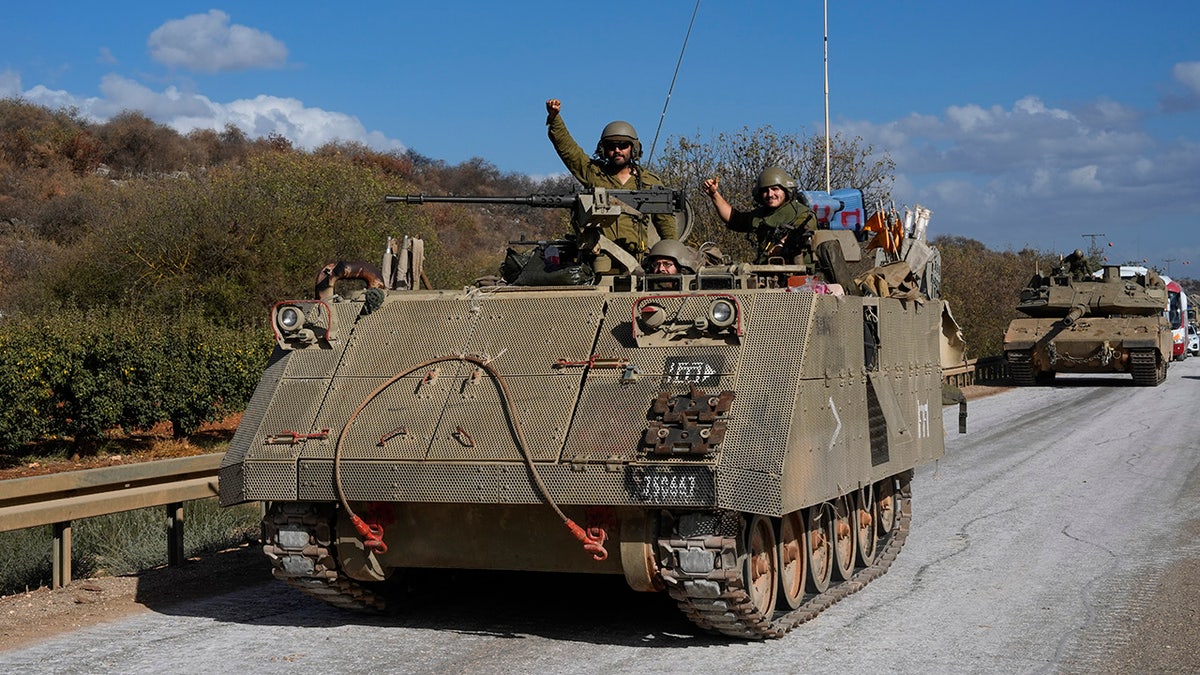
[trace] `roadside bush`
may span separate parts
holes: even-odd
[[[6,317],[0,325],[0,390],[7,392],[5,405],[0,407],[0,446],[12,448],[49,434],[58,427],[51,418],[55,411],[55,391],[70,372],[72,356],[54,334],[47,333],[45,321],[15,317]]]
[[[0,446],[12,448],[47,435],[68,436],[85,448],[111,429],[144,430],[168,420],[178,438],[192,433],[202,424],[244,409],[271,352],[270,334],[262,330],[238,330],[214,327],[194,317],[170,321],[126,312],[65,310],[34,317],[6,317],[0,325],[0,386],[9,392],[9,404],[0,409]]]

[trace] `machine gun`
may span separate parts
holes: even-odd
[[[539,193],[525,196],[430,196],[421,194],[411,195],[388,195],[383,199],[387,203],[422,204],[429,203],[509,204],[545,208],[566,208],[583,209],[587,215],[598,217],[615,216],[622,212],[637,215],[673,214],[684,221],[680,223],[680,239],[684,237],[683,231],[686,226],[690,232],[690,209],[683,191],[673,190],[660,186],[634,190],[610,189],[595,187],[568,193]],[[591,225],[586,219],[582,224]],[[617,213],[609,214],[614,208]]]
[[[593,187],[569,193],[541,193],[524,196],[429,196],[421,194],[389,195],[384,197],[385,203],[421,204],[432,203],[502,204],[549,208],[572,208],[571,220],[580,254],[587,257],[605,254],[628,275],[640,264],[630,253],[601,234],[602,229],[624,214],[636,217],[660,214],[673,214],[676,219],[679,237],[682,241],[690,232],[692,225],[692,211],[683,191],[656,186],[637,190],[624,190]]]

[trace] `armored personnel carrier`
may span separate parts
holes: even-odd
[[[862,295],[851,279],[843,289],[801,265],[702,264],[673,275],[644,274],[637,261],[597,234],[597,223],[621,213],[679,210],[681,192],[591,190],[558,199],[528,198],[576,210],[573,236],[535,245],[505,277],[529,282],[444,290],[422,288],[420,239],[390,240],[381,270],[341,262],[321,270],[314,299],[282,300],[271,310],[277,348],[220,466],[221,503],[266,502],[264,547],[278,578],[336,606],[375,611],[393,603],[387,581],[413,567],[620,574],[635,591],[664,592],[700,627],[738,638],[776,638],[886,571],[909,534],[912,468],[942,456],[940,341],[945,311],[936,297]],[[824,232],[815,239],[830,259],[861,260],[861,249],[852,232]],[[862,287],[889,288],[888,275],[875,269]],[[610,274],[590,273],[594,258],[605,251]],[[349,278],[367,282],[365,290],[341,291]],[[389,201],[416,203],[430,199],[406,195]]]
[[[1120,266],[1105,266],[1095,274],[1084,266],[1082,251],[1075,251],[1048,275],[1037,272],[1021,292],[1017,309],[1028,317],[1011,320],[1004,338],[1004,350],[1013,382],[1023,386],[1053,383],[1056,373],[1130,373],[1136,386],[1158,386],[1165,378],[1172,348],[1171,330],[1164,313],[1168,303],[1167,289],[1161,278],[1153,271],[1122,277]]]

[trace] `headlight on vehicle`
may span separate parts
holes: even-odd
[[[721,298],[714,301],[710,306],[708,314],[708,320],[710,325],[719,329],[727,328],[735,323],[737,319],[737,312],[733,303],[726,299]]]
[[[288,334],[293,333],[300,329],[304,324],[305,316],[299,307],[292,305],[283,305],[277,309],[275,319],[276,325],[281,334]]]
[[[645,331],[649,332],[653,332],[661,328],[666,318],[666,312],[660,305],[654,304],[648,304],[641,307],[638,317],[638,322]]]

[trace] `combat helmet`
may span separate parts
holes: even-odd
[[[773,186],[779,186],[785,191],[787,200],[792,199],[798,186],[797,182],[783,169],[777,166],[771,166],[764,169],[760,174],[756,183],[752,196],[755,202],[761,204],[760,193],[762,189]]]
[[[642,148],[635,129],[631,123],[621,120],[615,120],[605,126],[596,147],[596,155],[603,158],[603,143],[607,140],[623,140],[631,142],[633,146],[631,158],[634,162],[641,158]]]
[[[662,239],[653,245],[647,254],[645,260],[647,264],[657,258],[670,258],[674,260],[682,273],[694,274],[699,265],[698,256],[692,249],[675,239]]]

